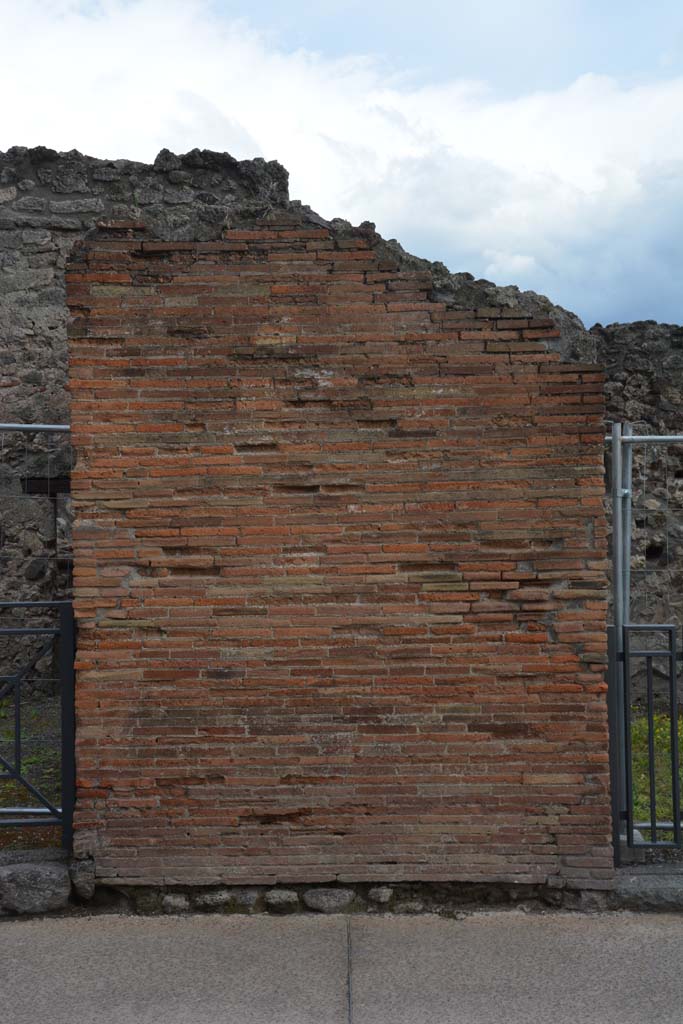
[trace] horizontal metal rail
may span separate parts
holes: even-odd
[[[62,825],[62,818],[60,814],[60,817],[53,816],[45,818],[37,818],[34,820],[23,817],[15,819],[3,817],[0,823],[3,827],[13,827],[22,828],[34,826],[46,827],[54,825]],[[28,809],[22,808],[22,813]]]
[[[69,607],[72,603],[67,600],[47,600],[45,601],[0,601],[0,608],[28,608]]]
[[[59,635],[59,629],[46,627],[42,628],[34,628],[36,629],[18,627],[14,628],[4,628],[0,628],[0,636],[21,635]]]
[[[622,434],[620,441],[621,444],[630,445],[641,443],[683,443],[683,435],[632,435]],[[614,438],[610,435],[606,435],[605,442],[612,442]]]
[[[71,429],[70,425],[58,424],[29,424],[7,423],[0,423],[0,431],[23,432],[29,433],[40,432],[55,432],[68,433]]]

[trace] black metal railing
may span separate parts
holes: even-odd
[[[59,825],[62,830],[62,845],[69,850],[72,844],[75,785],[74,742],[74,655],[75,643],[73,609],[70,601],[0,602],[0,612],[13,614],[13,609],[23,609],[27,620],[31,611],[38,611],[42,617],[52,612],[59,618],[51,624],[29,625],[22,624],[0,625],[0,637],[36,638],[37,642],[21,665],[6,671],[0,670],[0,700],[9,702],[12,720],[7,756],[0,755],[0,782],[15,783],[14,788],[33,798],[33,805],[0,807],[0,826],[17,827]],[[57,646],[57,677],[60,705],[60,721],[61,745],[59,799],[30,780],[25,769],[23,752],[24,740],[24,687],[36,665],[54,652],[55,642]]]
[[[682,847],[679,742],[679,701],[676,669],[681,656],[678,651],[676,626],[668,624],[626,624],[619,632],[612,626],[609,636],[609,695],[610,749],[615,858],[619,864],[620,846]],[[657,646],[657,638],[663,638],[665,644]]]

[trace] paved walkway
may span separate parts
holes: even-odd
[[[0,922],[0,1019],[8,1024],[384,1024],[630,1024],[647,1020],[662,1024],[683,1020],[683,916],[618,913],[592,916],[498,912],[477,914],[460,921],[426,917],[225,917],[137,918],[116,916]]]

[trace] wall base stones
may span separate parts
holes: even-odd
[[[32,915],[63,911],[85,900],[91,899],[95,890],[95,873],[93,860],[74,860],[60,850],[39,849],[35,850],[22,850],[0,853],[0,917],[10,915]]]
[[[94,885],[93,862],[68,860],[58,852],[22,851],[12,855],[13,863],[0,859],[0,918],[8,919],[24,916],[103,914],[156,915],[216,914],[281,916],[295,914],[435,915],[457,919],[488,910],[521,910],[533,914],[549,910],[588,913],[625,910],[648,912],[683,913],[683,876],[649,876],[620,872],[611,888],[601,890],[566,887],[559,878],[544,885],[515,885],[449,882],[415,882],[378,886],[366,882],[346,885],[143,887]]]
[[[417,882],[380,886],[364,883],[329,885],[263,886],[206,888],[202,887],[120,887],[98,890],[96,898],[101,909],[106,909],[108,898],[117,909],[123,896],[129,912],[152,914],[203,913],[282,915],[296,913],[319,914],[415,914],[430,913],[448,916],[494,907],[563,907],[580,909],[582,898],[580,892],[549,886],[442,883],[421,883]],[[605,894],[597,894],[596,899],[606,906]]]
[[[33,864],[29,863],[9,865],[0,867],[0,911],[4,913],[33,914],[62,909],[68,902],[71,891],[71,884],[67,865],[57,863]]]

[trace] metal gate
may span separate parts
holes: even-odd
[[[72,844],[75,777],[74,754],[74,623],[72,602],[0,602],[0,610],[55,611],[59,620],[52,626],[2,626],[0,636],[25,636],[35,640],[34,648],[28,660],[11,674],[0,675],[0,701],[10,701],[12,723],[11,753],[9,757],[0,756],[0,782],[13,782],[29,796],[34,798],[35,803],[0,808],[0,826],[13,827],[60,825],[62,829],[62,845],[69,850]],[[61,799],[58,803],[29,780],[23,762],[23,728],[22,713],[24,706],[22,686],[28,675],[41,659],[51,654],[55,640],[57,641],[61,706],[61,781],[60,785]]]
[[[683,435],[634,435],[629,425],[614,424],[609,442],[611,461],[613,596],[613,624],[609,629],[609,664],[608,687],[612,797],[613,837],[616,864],[620,863],[625,847],[682,847],[679,744],[681,717],[678,683],[678,665],[681,659],[679,623],[670,621],[645,621],[644,608],[638,607],[632,621],[632,587],[634,517],[656,515],[662,519],[666,543],[651,546],[655,552],[665,551],[668,566],[670,518],[683,510],[669,504],[667,473],[664,469],[664,496],[648,497],[647,475],[639,464],[640,501],[634,494],[634,451],[639,446],[657,446],[666,450],[669,445],[683,444]],[[640,573],[648,553],[636,556]],[[672,582],[680,589],[678,569]],[[662,492],[660,463],[658,489]],[[680,468],[675,477],[683,477]]]
[[[0,600],[0,827],[18,829],[34,826],[59,826],[64,848],[72,848],[75,777],[74,761],[74,620],[70,595],[69,546],[68,527],[65,523],[63,500],[69,489],[71,459],[67,426],[0,424],[0,553],[4,595],[15,600]]]

